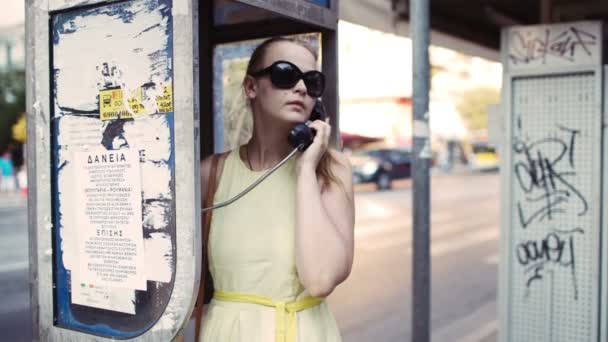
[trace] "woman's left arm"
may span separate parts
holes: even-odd
[[[326,152],[329,138],[329,126],[325,123],[315,122],[310,125],[318,129],[315,141],[303,155],[298,167],[297,199],[296,214],[296,265],[301,282],[313,297],[326,297],[341,283],[349,276],[352,267],[354,250],[354,198],[352,180],[352,172],[349,160],[341,153],[335,150],[328,150],[334,158],[331,167],[333,174],[341,181],[341,185],[332,182],[322,189],[317,178],[315,171],[318,161],[315,157],[318,153]]]

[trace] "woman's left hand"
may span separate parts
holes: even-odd
[[[321,158],[328,148],[331,131],[331,127],[329,124],[329,118],[324,121],[320,120],[316,120],[310,123],[309,127],[316,130],[316,134],[311,145],[297,158],[298,170],[305,168],[311,168],[315,170]]]

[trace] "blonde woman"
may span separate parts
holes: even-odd
[[[344,154],[329,147],[331,127],[327,121],[317,120],[309,124],[317,133],[308,149],[291,159],[252,191],[229,206],[215,210],[206,218],[208,247],[204,252],[211,278],[207,280],[205,297],[210,298],[200,328],[199,340],[205,342],[334,342],[342,341],[335,320],[324,299],[349,276],[353,262],[354,238],[354,208],[351,166]],[[317,70],[317,56],[305,43],[287,38],[273,38],[262,43],[252,54],[243,83],[244,91],[252,111],[254,124],[252,136],[248,143],[224,154],[207,157],[201,164],[202,194],[208,205],[220,203],[234,196],[279,162],[294,149],[286,142],[289,131],[295,124],[307,121],[317,98],[323,94],[325,83],[324,75]]]

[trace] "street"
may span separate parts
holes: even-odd
[[[496,330],[496,300],[499,224],[499,173],[464,174],[440,175],[432,177],[432,340],[436,342],[469,341],[494,341]],[[398,181],[393,191],[377,192],[370,186],[358,186],[356,194],[356,248],[353,270],[346,282],[339,286],[329,298],[329,302],[338,322],[345,342],[377,342],[409,341],[411,329],[411,209],[411,181]],[[0,228],[4,235],[0,242],[0,289],[3,299],[0,312],[1,341],[28,341],[32,338],[27,273],[28,251],[25,201],[0,201]]]
[[[431,251],[432,259],[432,307],[431,312],[432,340],[438,342],[495,340],[496,328],[497,273],[499,226],[499,173],[467,174],[432,177],[432,221],[431,225],[432,245]],[[347,281],[338,287],[330,297],[329,302],[339,324],[345,342],[391,341],[409,341],[411,334],[411,265],[412,261],[411,224],[412,218],[411,183],[407,181],[399,184],[395,190],[384,192],[375,192],[371,186],[356,193],[355,259],[352,272]]]
[[[0,232],[2,232],[2,239],[0,239],[0,292],[2,296],[2,303],[0,307],[0,341],[30,341],[32,335],[31,331],[32,327],[29,302],[28,267],[29,262],[28,255],[28,239],[26,201],[18,195],[10,195],[0,194]]]

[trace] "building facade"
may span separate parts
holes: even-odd
[[[12,26],[0,28],[0,72],[5,72],[11,70],[25,70],[25,25],[23,23]]]

